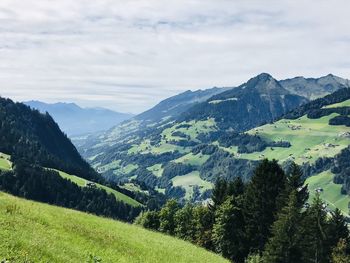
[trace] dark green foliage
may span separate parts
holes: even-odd
[[[147,211],[145,212],[140,214],[135,220],[135,224],[143,226],[145,228],[153,230],[158,230],[160,226],[160,222],[159,213],[155,211]]]
[[[342,150],[334,159],[335,159],[332,167],[332,171],[335,175],[334,180],[334,182],[338,184],[342,184],[342,193],[345,194],[350,194],[350,146],[348,146],[348,147]]]
[[[230,180],[238,176],[242,178],[245,182],[251,177],[252,173],[258,162],[249,160],[232,158],[231,154],[227,152],[222,150],[218,150],[213,154],[210,157],[200,168],[200,174],[201,178],[208,181],[215,182],[217,178],[223,177],[224,178]]]
[[[191,165],[187,164],[170,162],[171,163],[166,164],[163,171],[162,176],[159,180],[159,186],[164,188],[165,187],[167,186],[172,178],[190,173],[190,172],[194,171],[195,167]]]
[[[350,118],[348,116],[340,115],[341,116],[336,116],[333,118],[329,120],[329,124],[332,125],[344,125],[348,127],[350,127]]]
[[[189,204],[187,204],[181,209],[176,212],[175,217],[175,225],[176,223],[175,232],[175,236],[176,236],[182,239],[193,242],[195,240],[196,236],[196,224],[194,216],[194,209],[193,205]]]
[[[215,251],[221,254],[225,257],[235,262],[243,262],[246,255],[245,246],[245,227],[241,201],[239,198],[228,197],[224,203],[216,210],[215,215],[215,222],[213,226],[213,233],[212,237],[214,245]]]
[[[278,209],[280,207],[280,197],[285,189],[286,183],[286,177],[284,172],[275,160],[271,161],[263,160],[256,169],[250,183],[248,185],[245,194],[245,214],[247,233],[247,237],[252,251],[262,251],[270,234],[270,227],[275,220]]]
[[[318,194],[316,196],[311,206],[307,211],[304,220],[303,224],[308,227],[304,227],[304,238],[303,243],[304,247],[303,256],[303,262],[308,262],[323,263],[329,262],[330,248],[328,245],[327,234],[328,225],[327,218],[327,214],[324,208],[324,205]]]
[[[176,212],[180,209],[179,204],[174,199],[170,199],[165,205],[159,212],[160,224],[159,230],[162,232],[172,235],[174,235],[176,226],[175,217]]]
[[[277,218],[272,227],[272,235],[267,244],[264,253],[264,262],[269,263],[300,263],[302,259],[302,253],[303,249],[301,241],[302,241],[302,232],[301,223],[302,217],[300,204],[299,204],[297,191],[293,190],[290,194],[287,204],[278,215]]]

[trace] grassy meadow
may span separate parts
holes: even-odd
[[[214,263],[229,262],[219,256],[186,242],[164,235],[146,230],[139,227],[99,217],[76,211],[25,200],[0,192],[0,227],[1,231],[0,240],[0,261],[7,259],[11,262],[88,262],[133,263],[172,263],[189,262]]]

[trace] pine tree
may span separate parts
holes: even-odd
[[[237,200],[232,197],[228,197],[224,203],[216,210],[215,218],[215,222],[213,228],[213,241],[216,252],[221,253],[225,257],[235,262],[243,262],[246,255],[244,243],[244,219],[243,215],[242,210],[239,204],[240,200]]]
[[[302,248],[300,244],[302,237],[300,226],[301,220],[301,213],[300,208],[298,204],[297,197],[297,193],[298,192],[294,191],[290,194],[287,206],[283,208],[281,212],[278,215],[278,219],[274,223],[272,229],[272,236],[269,240],[267,244],[265,249],[263,258],[264,262],[269,263],[297,263],[301,262],[302,254]]]
[[[233,181],[229,182],[227,188],[227,195],[230,196],[235,197],[239,196],[243,194],[245,189],[245,186],[241,178],[242,177],[236,177]]]
[[[305,181],[303,177],[303,173],[301,169],[296,163],[292,162],[288,170],[289,170],[287,177],[286,184],[286,193],[287,201],[291,192],[295,190],[297,191],[297,200],[300,207],[302,207],[308,199],[309,195],[307,185],[305,185]]]
[[[334,247],[338,245],[339,240],[344,240],[348,244],[350,249],[350,241],[349,230],[346,221],[345,217],[344,217],[341,212],[338,208],[333,212],[331,213],[332,215],[329,221],[329,224],[327,234],[329,243],[329,247]]]
[[[286,177],[283,170],[278,164],[276,160],[271,161],[263,160],[256,169],[245,193],[245,204],[244,211],[247,231],[246,232],[250,248],[252,252],[262,251],[266,242],[270,235],[270,228],[275,219],[279,205],[279,198],[285,189],[286,183]]]
[[[325,263],[329,262],[330,249],[328,246],[327,232],[328,230],[327,213],[324,208],[324,204],[320,198],[319,194],[317,194],[314,199],[312,204],[308,210],[306,211],[306,215],[303,221],[303,233],[304,237],[302,242],[304,247],[303,254],[303,262]]]
[[[217,207],[218,207],[224,202],[226,197],[227,197],[227,192],[228,184],[226,180],[222,178],[218,178],[216,182],[212,191],[212,195],[211,200],[212,198],[212,204],[209,206],[212,211],[215,211]]]

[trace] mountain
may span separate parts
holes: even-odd
[[[71,210],[30,201],[14,197],[0,192],[0,219],[2,223],[1,232],[1,240],[7,240],[0,245],[1,261],[6,262],[131,262],[158,263],[165,262],[172,263],[183,262],[224,263],[229,261],[221,257],[189,243],[172,237],[151,231],[132,225]]]
[[[143,127],[138,126],[120,125],[82,146],[81,151],[91,164],[109,180],[125,183],[134,183],[139,182],[168,196],[183,200],[200,201],[209,197],[213,182],[222,177],[229,179],[238,176],[248,181],[252,171],[263,158],[278,159],[284,166],[293,160],[301,165],[306,176],[316,175],[328,171],[332,172],[332,178],[344,182],[344,189],[348,189],[345,169],[337,174],[332,159],[350,144],[347,134],[349,132],[347,115],[350,97],[349,89],[340,89],[341,84],[334,93],[310,102],[306,98],[293,94],[269,74],[263,73],[238,86],[214,95],[203,102],[196,103],[175,118]],[[344,205],[345,201],[339,206],[345,211]]]
[[[234,131],[239,132],[246,130],[266,122],[270,122],[294,108],[307,102],[305,98],[292,94],[281,86],[279,82],[270,75],[264,72],[238,87],[213,96],[205,102],[199,104],[192,107],[181,116],[180,120],[184,121],[199,120],[204,120],[209,118],[213,118],[220,129],[230,129]]]
[[[322,97],[326,95],[334,92],[339,89],[346,88],[350,88],[350,80],[345,79],[335,76],[331,74],[327,74],[329,75],[318,78],[311,78],[297,77],[280,81],[280,84],[286,89],[292,93],[298,95],[303,96],[309,99],[314,99]]]
[[[82,108],[77,105],[73,103],[58,103],[50,104],[38,101],[28,101],[23,103],[34,109],[36,109],[43,113],[48,112],[55,120],[59,124],[60,128],[70,136],[92,133],[106,130],[130,118],[134,116],[131,114],[115,112],[114,111],[102,108]]]
[[[214,95],[222,92],[231,88],[219,88],[215,87],[211,89],[192,91],[189,90],[185,92],[175,96],[169,98],[162,101],[151,109],[144,112],[140,114],[135,117],[136,120],[146,121],[151,123],[160,122],[165,119],[175,118],[184,112],[195,104],[205,101]]]
[[[130,221],[140,212],[142,204],[131,198],[136,197],[147,203],[148,195],[134,193],[115,184],[107,183],[80,155],[75,147],[48,113],[43,114],[21,103],[14,103],[11,99],[0,98],[0,190],[30,199],[75,209],[119,219]]]

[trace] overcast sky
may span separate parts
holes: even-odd
[[[148,0],[142,1],[110,0],[0,0],[0,95],[20,101],[33,99],[51,102],[61,101],[76,102],[84,106],[101,106],[121,111],[139,113],[165,98],[186,90],[204,89],[216,86],[235,86],[262,72],[268,72],[278,79],[296,76],[317,77],[330,73],[350,79],[350,1],[309,0],[274,1],[168,0]]]

